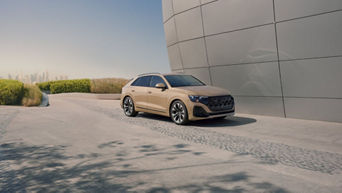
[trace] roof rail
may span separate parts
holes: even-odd
[[[162,74],[158,72],[151,72],[149,73],[145,73],[137,75],[140,76],[153,74]]]

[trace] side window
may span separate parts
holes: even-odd
[[[141,77],[134,81],[131,85],[132,86],[137,86],[148,87],[150,84],[151,76],[143,76],[145,77]]]
[[[138,78],[130,85],[133,86],[139,86],[140,83],[142,78]]]
[[[152,76],[151,80],[150,87],[155,87],[156,85],[156,84],[160,83],[164,83],[166,85],[165,81],[159,76]]]

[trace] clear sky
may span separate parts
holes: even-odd
[[[162,20],[161,0],[0,0],[0,76],[7,77],[7,73],[20,73],[29,74],[48,70],[50,74],[67,75],[71,78],[131,77],[144,72],[170,72]]]

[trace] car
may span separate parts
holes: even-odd
[[[127,83],[122,89],[121,99],[120,103],[125,115],[129,117],[134,117],[140,112],[150,113],[170,117],[175,124],[183,125],[191,121],[215,118],[222,119],[228,116],[233,116],[235,112],[235,105],[233,96],[225,89],[207,85],[198,79],[191,75],[181,74],[172,74],[146,73],[138,76]]]

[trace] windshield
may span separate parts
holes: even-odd
[[[166,75],[164,76],[171,86],[172,87],[176,87],[193,86],[205,86],[205,84],[196,78],[190,75]]]

